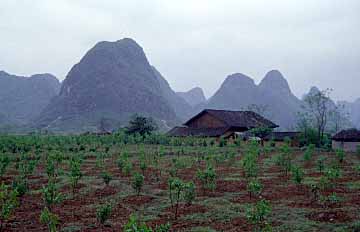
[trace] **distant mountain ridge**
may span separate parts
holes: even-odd
[[[190,105],[193,107],[198,106],[196,105],[202,104],[206,102],[206,98],[203,91],[200,87],[196,87],[186,92],[177,92],[176,94],[182,98]]]
[[[97,44],[85,54],[81,61],[72,68],[63,83],[59,96],[55,98],[45,109],[35,123],[36,127],[51,130],[64,130],[69,132],[88,131],[92,131],[97,130],[101,121],[107,121],[110,128],[114,128],[126,125],[131,115],[136,113],[155,118],[160,122],[164,121],[168,123],[177,121],[177,117],[174,110],[170,105],[169,101],[165,98],[157,76],[153,68],[149,63],[143,50],[134,40],[127,38],[114,42],[101,42]]]
[[[51,99],[57,95],[60,89],[60,83],[56,77],[50,74],[37,74],[27,77],[12,75],[4,71],[0,71],[0,112],[4,122],[16,124],[26,124],[38,116],[40,112],[44,109]]]
[[[259,85],[256,85],[253,79],[241,73],[236,73],[227,77],[217,92],[210,98],[205,106],[205,108],[231,110],[245,110],[252,106],[262,107],[265,115],[264,116],[272,120],[282,128],[287,129],[292,129],[295,125],[296,115],[301,109],[301,102],[291,91],[287,81],[280,72],[276,70],[273,70],[267,73]]]
[[[74,65],[61,85],[59,81],[52,74],[39,74],[28,77],[23,77],[12,75],[0,70],[0,125],[15,124],[56,132],[77,133],[88,131],[99,131],[99,124],[106,124],[108,129],[115,129],[126,125],[131,115],[136,113],[154,118],[162,129],[166,129],[182,123],[204,109],[235,110],[251,110],[261,114],[280,126],[280,130],[296,130],[297,113],[302,111],[304,102],[293,94],[285,77],[277,70],[270,70],[258,85],[251,77],[240,73],[235,73],[226,77],[222,84],[212,97],[206,99],[202,89],[197,87],[185,92],[175,92],[157,69],[150,64],[141,46],[132,39],[127,38],[113,42],[102,41],[98,43],[86,53],[79,63]],[[354,102],[343,102],[346,112],[349,112],[351,121],[360,128],[360,99]],[[313,93],[320,90],[313,86],[309,93]],[[330,106],[336,106],[332,100]]]

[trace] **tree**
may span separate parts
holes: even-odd
[[[148,118],[136,114],[132,116],[132,117],[127,128],[126,129],[126,133],[129,134],[139,134],[142,136],[148,135],[157,130],[159,128],[158,127],[152,118]]]
[[[347,127],[351,127],[351,123],[349,117],[349,113],[345,112],[345,105],[343,104],[337,104],[334,108],[330,110],[329,115],[329,122],[330,126],[329,130],[334,133],[338,133],[341,130]]]
[[[310,114],[306,114],[313,120],[315,128],[317,129],[317,132],[318,146],[322,145],[321,144],[322,139],[323,141],[325,131],[328,121],[329,113],[331,109],[331,101],[330,96],[331,90],[329,89],[325,89],[327,90],[319,91],[315,91],[311,93],[308,94],[304,99],[305,105],[302,107]]]

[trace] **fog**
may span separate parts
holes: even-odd
[[[85,53],[100,40],[114,41],[126,37],[134,38],[144,49],[150,62],[164,75],[175,90],[184,91],[196,86],[202,87],[208,98],[216,91],[227,75],[236,72],[240,72],[250,76],[259,82],[268,70],[279,69],[287,79],[294,93],[300,97],[313,85],[323,88],[334,88],[333,97],[339,100],[353,100],[360,97],[358,89],[360,82],[360,0],[302,0],[262,0],[241,1],[237,0],[186,0],[176,1],[162,0],[156,1],[142,0],[122,1],[116,0],[1,0],[0,5],[0,69],[14,74],[27,76],[35,73],[50,72],[62,80],[74,64],[78,62]]]

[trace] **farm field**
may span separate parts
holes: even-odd
[[[217,143],[213,140],[191,139],[172,139],[162,136],[152,136],[148,138],[130,137],[119,135],[97,136],[93,135],[73,136],[0,136],[0,176],[2,184],[0,197],[3,213],[6,200],[11,199],[11,191],[17,189],[16,203],[10,204],[8,216],[2,213],[1,220],[2,231],[106,231],[123,231],[131,218],[139,225],[145,223],[155,231],[348,231],[360,231],[360,155],[355,153],[321,151],[310,147],[303,149],[290,147],[286,144],[276,147],[240,142],[233,144]]]

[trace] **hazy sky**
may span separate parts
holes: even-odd
[[[0,0],[0,69],[14,74],[23,75],[45,72],[53,73],[62,81],[70,69],[96,42],[105,40],[113,41],[126,37],[134,38],[144,49],[150,62],[165,76],[175,90],[182,91],[197,86],[202,87],[208,97],[216,91],[227,75],[236,72],[247,74],[259,82],[268,70],[277,69],[283,73],[295,94],[299,97],[313,85],[323,88],[334,88],[333,98],[351,100],[360,97],[360,0],[163,0],[11,0]]]

